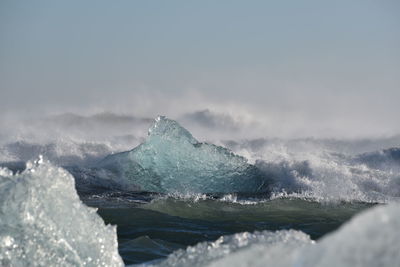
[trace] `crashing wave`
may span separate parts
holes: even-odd
[[[108,156],[97,165],[98,171],[97,176],[104,177],[105,175],[120,183],[129,185],[132,190],[166,193],[226,193],[239,192],[256,193],[265,191],[267,183],[257,168],[247,162],[245,158],[235,154],[226,148],[210,144],[198,142],[190,133],[175,121],[159,116],[149,130],[147,140],[132,150]]]
[[[361,155],[352,157],[341,154],[333,153],[329,153],[325,151],[311,150],[291,151],[289,147],[278,148],[276,147],[266,147],[263,150],[265,160],[256,160],[255,166],[265,175],[269,177],[270,184],[270,188],[273,198],[278,197],[290,197],[310,199],[318,201],[356,201],[376,203],[386,203],[400,198],[400,166],[397,162],[397,171],[395,167],[395,161],[385,156],[382,162],[381,168],[373,168],[368,162],[365,155]],[[389,168],[384,167],[383,162],[392,162]],[[380,155],[382,152],[373,152],[368,155]],[[389,150],[394,153],[397,149]],[[364,160],[354,160],[359,158]]]
[[[0,169],[0,266],[32,266],[36,265],[45,266],[122,266],[123,262],[118,253],[118,247],[115,226],[105,226],[101,218],[97,215],[96,210],[85,206],[79,199],[74,187],[74,178],[62,168],[57,168],[41,159],[36,162],[28,164],[25,171],[13,175],[9,169]]]
[[[400,204],[394,203],[387,206],[376,207],[357,216],[338,230],[316,242],[311,241],[307,235],[301,232],[292,230],[286,231],[270,232],[266,231],[262,232],[236,234],[231,236],[224,236],[213,242],[204,242],[184,250],[177,250],[165,260],[152,266],[262,266],[280,266],[284,267],[295,266],[356,266],[364,267],[385,266],[397,266],[400,261],[399,246],[400,234],[398,230],[400,223]]]
[[[353,159],[355,162],[364,164],[371,168],[382,170],[391,170],[399,172],[400,170],[400,148],[391,148],[367,153],[360,154]]]
[[[261,171],[271,179],[271,185],[272,197],[291,197],[308,199],[312,199],[318,201],[358,201],[374,203],[385,203],[400,197],[400,173],[396,173],[385,171],[371,169],[364,165],[354,164],[338,160],[333,157],[325,158],[312,159],[303,163],[287,161],[283,161],[278,163],[259,161],[255,164]],[[305,170],[302,166],[306,166]]]

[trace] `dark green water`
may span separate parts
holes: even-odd
[[[99,207],[98,212],[105,222],[117,225],[117,229],[120,253],[126,264],[140,263],[168,256],[174,250],[196,244],[197,242],[215,240],[221,236],[246,231],[252,232],[256,230],[274,230],[293,229],[300,230],[310,235],[312,239],[316,239],[336,229],[354,215],[362,210],[372,206],[372,204],[360,203],[333,203],[329,204],[297,199],[278,199],[260,202],[256,204],[242,204],[211,199],[195,201],[170,198],[156,198],[151,201],[142,199],[138,201],[132,198],[127,201],[120,197],[116,200],[98,201],[86,201],[89,205]]]

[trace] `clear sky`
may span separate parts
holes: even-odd
[[[185,108],[236,107],[253,115],[277,121],[304,124],[324,124],[325,131],[352,128],[352,135],[368,132],[372,134],[394,134],[400,131],[399,121],[400,107],[400,2],[395,0],[281,1],[237,1],[233,0],[171,1],[29,1],[1,0],[0,5],[0,111],[26,110],[35,111],[48,107],[66,110],[84,107],[127,112],[143,105],[141,112],[170,112],[172,103],[179,106],[173,99],[181,99]]]

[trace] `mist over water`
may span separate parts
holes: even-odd
[[[388,138],[400,135],[400,129],[397,123],[397,115],[396,104],[391,102],[398,97],[390,93],[381,96],[374,92],[367,91],[357,95],[337,95],[326,97],[316,89],[305,93],[301,97],[296,93],[281,94],[277,95],[260,94],[249,89],[249,96],[241,96],[235,91],[229,93],[215,92],[211,93],[206,90],[194,89],[172,91],[168,90],[140,90],[136,88],[130,91],[124,92],[118,90],[114,92],[101,91],[89,96],[84,96],[84,103],[67,100],[61,103],[57,100],[44,103],[32,103],[28,105],[22,102],[3,110],[0,117],[0,124],[9,126],[4,130],[17,128],[22,129],[32,126],[32,120],[38,127],[38,121],[49,123],[48,127],[72,126],[76,130],[84,118],[78,117],[98,117],[96,122],[104,125],[104,129],[98,129],[105,134],[111,129],[106,126],[106,114],[113,114],[119,116],[115,122],[111,122],[112,115],[108,117],[110,125],[115,131],[120,130],[126,134],[138,134],[132,132],[133,123],[128,126],[131,131],[126,131],[128,116],[132,119],[152,119],[159,115],[165,115],[178,121],[191,130],[195,136],[205,140],[272,138],[294,139],[299,138],[307,138],[349,140],[371,140]],[[380,101],[375,103],[374,100],[388,97],[388,101]],[[139,127],[144,137],[144,127]],[[59,124],[54,124],[58,116]],[[243,86],[242,91],[248,90]],[[96,118],[91,118],[94,123]],[[126,123],[124,127],[124,118]]]

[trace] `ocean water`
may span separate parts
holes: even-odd
[[[400,250],[400,238],[394,229],[399,226],[400,168],[400,147],[397,137],[369,140],[301,139],[246,139],[224,140],[211,135],[202,143],[178,122],[161,116],[155,120],[106,113],[91,116],[65,115],[17,122],[0,136],[0,264],[6,266],[46,265],[87,266],[155,265],[164,266],[268,266],[330,266],[328,259],[337,266],[395,266],[399,261],[396,251]],[[373,246],[361,245],[354,241],[355,237],[365,244],[374,242]],[[315,257],[319,254],[327,255],[325,261]]]
[[[173,198],[156,198],[148,203],[129,205],[119,202],[109,206],[89,201],[88,204],[100,207],[98,212],[105,222],[118,225],[117,230],[121,256],[127,264],[141,263],[165,257],[178,248],[183,250],[188,246],[192,246],[204,241],[213,241],[223,236],[238,233],[268,230],[273,231],[295,229],[305,233],[315,240],[334,230],[357,213],[372,206],[372,204],[360,203],[322,204],[316,202],[298,199],[275,199],[253,204],[243,204],[212,199],[192,200],[185,200]]]

